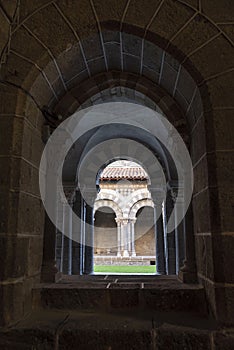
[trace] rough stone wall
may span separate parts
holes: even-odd
[[[43,118],[30,100],[25,101],[22,94],[14,88],[1,88],[1,97],[0,138],[0,168],[2,169],[0,177],[0,199],[1,203],[0,222],[0,243],[1,251],[0,266],[1,296],[0,300],[1,316],[0,325],[9,323],[24,316],[31,308],[31,290],[33,285],[40,280],[41,264],[42,260],[44,211],[39,192],[38,175],[38,169],[43,145],[41,139],[41,125]],[[22,102],[26,103],[22,109]]]
[[[137,255],[148,256],[154,256],[154,258],[156,253],[155,250],[155,241],[154,218],[154,212],[152,208],[146,207],[141,209],[140,209],[137,216],[137,220],[135,226],[135,239],[136,237],[135,245],[136,253]]]
[[[135,248],[137,256],[151,256],[155,257],[155,239],[154,228],[152,228],[152,229],[142,236],[141,234],[139,239],[138,237],[135,242]]]
[[[95,215],[95,219],[94,238],[95,242],[94,251],[97,254],[111,254],[116,255],[117,253],[117,228],[115,220],[115,214],[110,212],[104,213],[100,211],[97,211]]]

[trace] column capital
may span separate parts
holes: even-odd
[[[176,202],[178,204],[183,204],[184,202],[184,195],[182,191],[181,193],[181,188],[177,188],[179,187],[175,188],[171,188],[169,191],[171,198],[174,203]]]
[[[127,218],[116,218],[115,220],[117,224],[120,223],[118,224],[127,225],[129,223],[129,219]]]
[[[75,193],[76,191],[74,187],[64,187],[64,189],[63,190],[68,203],[69,203],[69,205],[73,204],[75,197]]]
[[[120,225],[122,221],[122,219],[120,218],[115,218],[115,220],[118,226],[119,225]]]
[[[170,195],[173,202],[175,203],[177,198],[177,190],[174,188],[173,187],[170,191]]]
[[[123,225],[127,225],[129,221],[129,220],[124,218],[124,219],[121,220],[121,221]]]
[[[154,190],[152,191],[151,192],[152,200],[155,206],[157,207],[161,207],[163,202],[166,197],[165,192],[163,191],[158,190]]]
[[[90,189],[86,188],[82,190],[81,191],[81,195],[83,195],[83,197],[86,203],[93,207],[97,196],[97,192],[96,189]]]
[[[156,197],[164,198],[166,194],[166,189],[162,188],[158,188],[152,187],[149,186],[149,190],[151,194],[152,198],[158,198]]]
[[[129,223],[134,224],[136,223],[137,219],[135,218],[129,218]]]
[[[163,199],[161,198],[154,198],[153,201],[155,207],[158,208],[162,208]]]

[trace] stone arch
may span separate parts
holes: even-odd
[[[140,200],[133,205],[130,210],[129,216],[131,219],[135,219],[136,217],[136,215],[139,209],[143,208],[141,207],[146,207],[146,206],[154,208],[154,204],[152,200],[153,199],[144,199]]]
[[[117,220],[118,218],[122,218],[122,211],[118,204],[111,200],[104,199],[100,199],[100,200],[95,201],[94,208],[94,215],[99,208],[104,207],[109,207],[115,212]]]
[[[132,196],[131,196],[124,212],[124,216],[129,216],[132,210],[133,206],[137,203],[145,200],[150,202],[152,201],[150,192],[149,191],[141,190],[142,189],[135,191]]]
[[[117,191],[111,190],[107,190],[109,191],[102,190],[99,194],[98,192],[97,198],[98,202],[100,200],[108,200],[115,203],[119,208],[121,205],[121,200],[117,193],[115,192]]]
[[[93,97],[95,96],[104,102],[107,101],[104,98],[104,92],[108,90],[111,91],[116,88],[120,87],[123,91],[127,89],[130,91],[129,96],[132,101],[137,98],[137,94],[143,94],[145,96],[143,105],[156,109],[166,115],[169,121],[173,123],[176,122],[177,126],[185,124],[185,112],[178,102],[162,87],[145,76],[130,72],[114,71],[116,72],[103,72],[96,74],[93,78],[85,80],[80,83],[80,91],[78,92],[76,88],[72,88],[61,98],[60,102],[54,106],[56,113],[60,113],[66,117],[74,113],[81,106],[86,107],[93,104]]]

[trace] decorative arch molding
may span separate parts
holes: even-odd
[[[150,192],[146,193],[146,191],[142,189],[141,189],[133,192],[132,196],[130,196],[129,201],[127,205],[123,211],[124,216],[126,217],[130,215],[131,210],[134,205],[140,201],[144,200],[147,201],[151,202],[152,201]]]
[[[96,201],[98,202],[100,200],[108,200],[113,202],[116,203],[117,206],[121,207],[121,199],[118,194],[115,190],[108,189],[108,190],[103,189],[98,193]]]
[[[152,200],[153,199],[144,199],[140,200],[131,207],[129,214],[129,218],[132,219],[136,219],[136,215],[139,209],[141,209],[143,207],[149,207],[154,208],[154,204]]]
[[[144,200],[150,202],[148,203],[153,203],[150,192],[147,193],[145,189],[134,190],[133,194],[128,197],[127,198],[127,206],[126,203],[126,198],[118,195],[115,191],[111,190],[109,190],[113,193],[108,194],[107,191],[103,190],[99,193],[95,202],[94,208],[94,212],[99,208],[103,206],[108,206],[112,205],[112,209],[116,212],[116,216],[121,217],[129,217],[131,209],[134,205],[140,201]],[[119,215],[121,211],[121,216],[117,216],[117,211]],[[105,203],[108,205],[103,205],[103,203]]]
[[[104,199],[106,200],[102,199],[101,200],[97,200],[94,205],[94,213],[95,215],[96,211],[102,207],[108,207],[112,209],[115,212],[117,220],[118,219],[123,217],[121,208],[114,202],[115,201]]]

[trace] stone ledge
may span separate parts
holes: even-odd
[[[180,283],[176,278],[160,278],[144,276],[106,276],[89,276],[88,278],[71,276],[67,279],[67,283],[43,284],[34,289],[33,294],[35,309],[40,308],[66,310],[77,310],[106,311],[110,312],[113,310],[151,310],[158,311],[193,312],[203,316],[207,316],[208,312],[206,304],[205,292],[203,287],[199,285],[188,285]]]
[[[215,337],[217,346],[215,350],[223,350],[222,345],[217,342],[218,338],[223,336],[224,332],[229,335],[225,342],[231,347],[225,347],[225,350],[233,348],[233,331],[218,330],[215,323],[187,313],[173,313],[141,312],[134,311],[126,313],[124,312],[101,313],[69,311],[48,311],[43,310],[34,313],[14,326],[0,331],[0,344],[1,350],[31,350],[32,348],[36,350],[65,349],[73,350],[77,349],[82,350],[90,349],[103,350],[115,350],[120,349],[127,350],[131,349],[142,350],[154,349],[193,350],[208,350],[212,349],[211,344]]]

